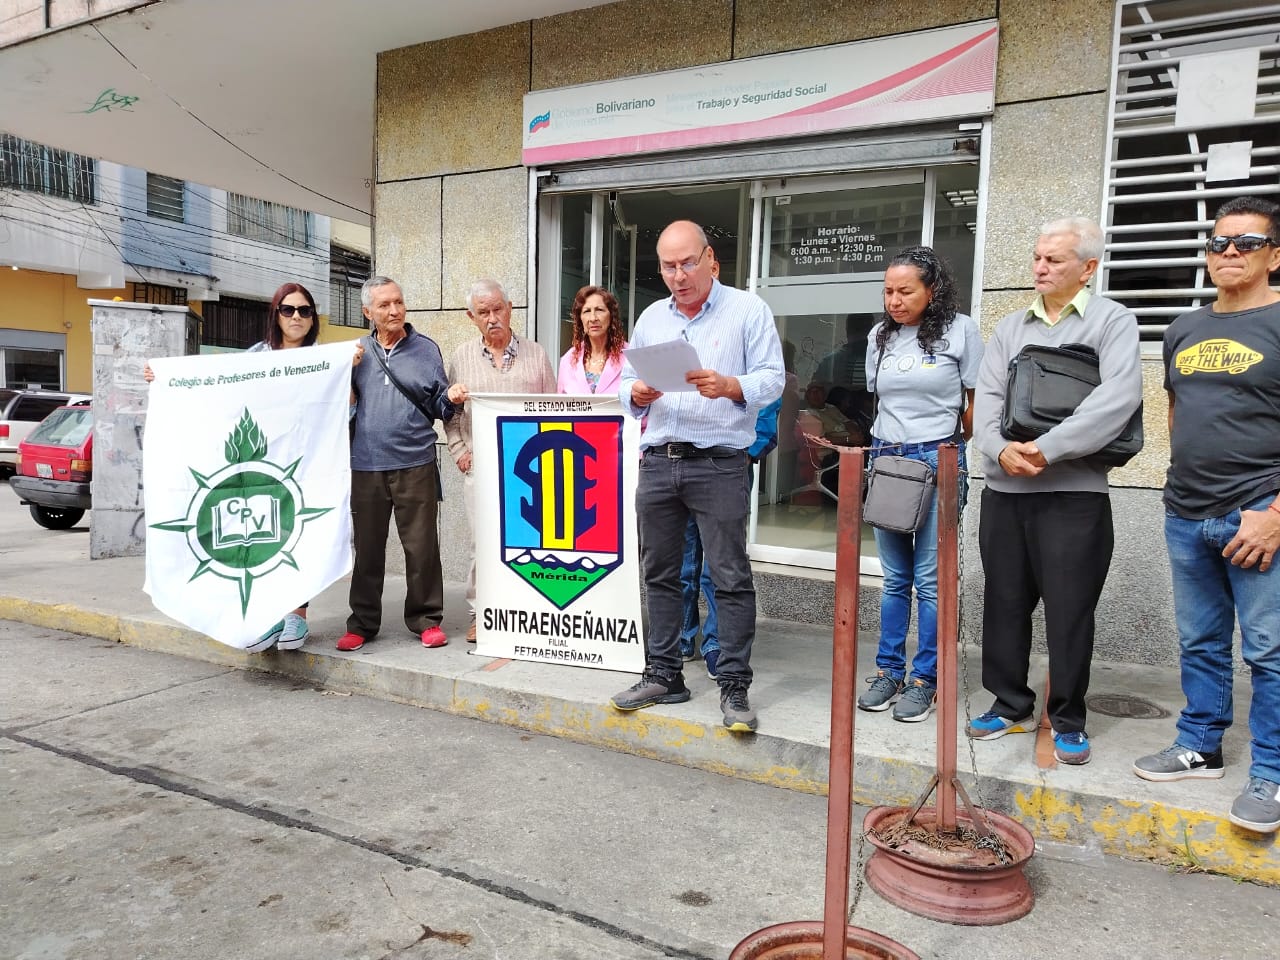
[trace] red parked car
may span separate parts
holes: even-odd
[[[18,445],[16,474],[8,480],[23,505],[28,503],[33,520],[50,530],[66,530],[76,525],[91,506],[90,486],[92,469],[92,412],[87,404],[57,408]]]

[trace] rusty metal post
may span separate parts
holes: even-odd
[[[851,802],[853,782],[854,692],[856,670],[864,449],[844,447],[840,452],[838,474],[837,534],[829,763],[829,778],[823,943],[823,960],[843,960],[846,956],[846,932],[851,851]]]
[[[938,659],[937,686],[937,825],[939,832],[954,833],[956,829],[956,788],[959,604],[958,534],[959,500],[958,446],[947,444],[939,449],[937,484],[937,637]]]

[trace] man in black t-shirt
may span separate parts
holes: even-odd
[[[1280,294],[1271,289],[1269,276],[1280,268],[1280,206],[1262,199],[1239,198],[1221,206],[1206,251],[1207,268],[1218,292],[1215,303],[1178,318],[1166,331],[1163,348],[1172,456],[1164,494],[1166,509],[1165,535],[1171,566],[1185,705],[1177,722],[1177,738],[1172,746],[1134,762],[1134,772],[1147,781],[1223,777],[1222,737],[1232,721],[1232,656],[1235,621],[1240,621],[1243,658],[1251,669],[1253,690],[1250,717],[1252,757],[1248,782],[1228,814],[1234,824],[1263,834],[1280,830],[1280,560],[1275,556],[1280,545]]]

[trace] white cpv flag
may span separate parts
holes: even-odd
[[[286,350],[154,359],[144,440],[143,477],[146,527],[146,591],[159,611],[232,647],[243,649],[296,608],[351,571],[350,472],[348,413],[354,342]]]

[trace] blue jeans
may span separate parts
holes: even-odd
[[[755,590],[745,542],[750,495],[748,459],[744,452],[721,458],[668,459],[665,455],[646,452],[640,463],[635,507],[640,531],[640,550],[649,616],[646,672],[667,682],[682,674],[683,663],[679,649],[683,602],[680,579],[683,540],[691,517],[697,522],[707,564],[715,585],[721,642],[718,672],[721,684],[749,685],[752,678],[750,655],[754,640],[756,615]]]
[[[917,600],[917,650],[912,662],[911,677],[936,687],[937,663],[937,496],[921,529],[910,535],[873,528],[884,578],[880,610],[880,637],[876,660],[878,669],[897,680],[906,677],[906,642],[911,616],[911,599],[913,586]],[[903,456],[928,463],[936,472],[938,462],[937,449],[921,450],[922,445],[893,444],[875,440],[872,447],[872,459],[882,454]],[[961,442],[959,453],[961,496],[962,506],[967,492],[965,447]]]
[[[1280,565],[1278,557],[1267,572],[1234,566],[1220,554],[1239,529],[1241,510],[1234,510],[1223,516],[1204,520],[1187,520],[1166,511],[1165,534],[1171,567],[1176,622],[1180,640],[1182,688],[1187,702],[1177,722],[1177,744],[1204,753],[1219,749],[1224,731],[1233,723],[1232,662],[1234,624],[1238,616],[1242,637],[1242,656],[1252,673],[1252,698],[1249,721],[1252,744],[1250,775],[1280,784]],[[1275,497],[1274,492],[1244,506],[1243,510],[1265,510]]]
[[[702,651],[719,650],[717,623],[718,619],[714,584],[709,569],[710,565],[704,562],[702,545],[695,519],[691,514],[686,528],[681,573],[681,583],[683,603],[683,617],[680,638],[681,655],[696,653],[695,643],[700,624],[699,595],[699,587],[707,603],[707,615],[702,627],[703,638]]]

